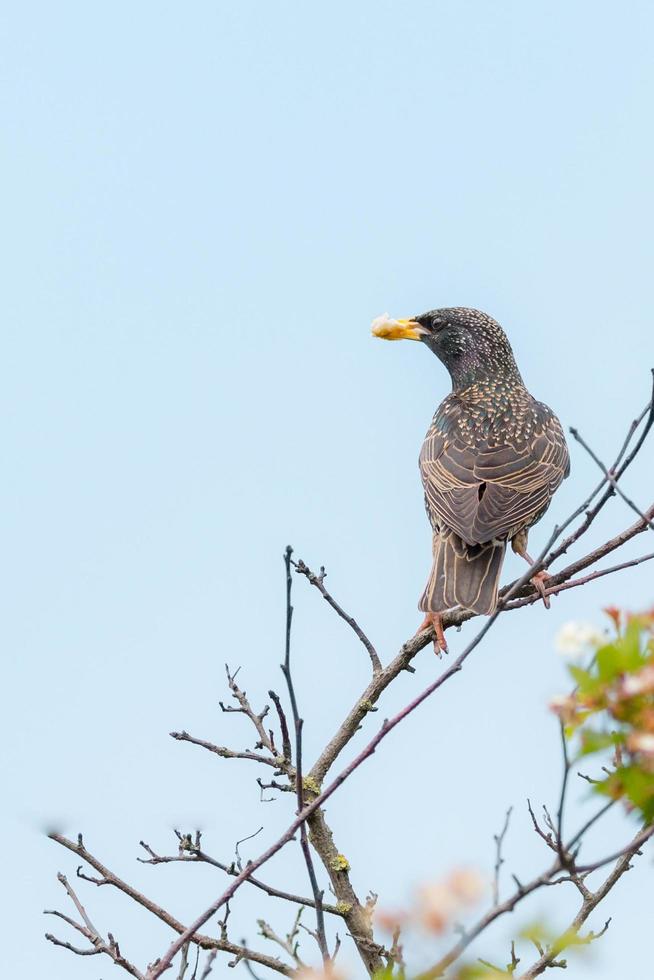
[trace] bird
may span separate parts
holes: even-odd
[[[419,630],[433,626],[436,652],[447,651],[441,614],[457,605],[476,614],[491,615],[497,607],[500,576],[508,544],[531,565],[535,564],[527,552],[529,529],[546,513],[554,494],[570,470],[569,453],[561,423],[550,407],[534,398],[524,384],[504,328],[488,314],[468,307],[437,308],[409,319],[391,319],[386,313],[372,322],[372,335],[385,340],[407,339],[421,342],[438,357],[450,373],[453,391],[439,404],[422,444],[419,463],[427,514],[432,528],[432,569],[418,607],[426,616]],[[530,579],[550,608],[544,584],[549,575],[541,570]]]

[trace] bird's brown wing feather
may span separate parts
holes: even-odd
[[[455,431],[445,432],[435,420],[425,439],[420,456],[420,466],[428,513],[434,529],[447,528],[453,530],[470,546],[513,535],[519,530],[531,526],[546,510],[553,494],[567,473],[569,464],[566,443],[560,424],[549,412],[540,429],[532,437],[501,445],[479,444],[473,447],[466,445]]]

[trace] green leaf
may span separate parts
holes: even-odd
[[[654,806],[654,773],[647,772],[636,765],[620,767],[617,773],[621,781],[628,799],[643,813],[651,811]]]
[[[592,676],[590,672],[583,669],[575,665],[569,665],[569,671],[578,688],[580,694],[593,697],[603,691],[604,685],[600,679]]]
[[[636,617],[630,621],[624,634],[617,642],[619,645],[622,668],[622,672],[633,672],[637,671],[648,661],[642,650],[643,625]]]
[[[580,756],[585,756],[614,746],[625,739],[620,733],[605,733],[587,729],[581,732],[581,747]]]
[[[606,683],[611,681],[624,672],[623,664],[625,661],[625,656],[616,643],[607,645],[599,648],[596,654],[596,665],[599,678]]]
[[[375,972],[373,976],[373,980],[403,980],[404,976],[405,976],[403,969],[398,967],[398,973],[393,972],[395,968],[393,964],[388,964]]]

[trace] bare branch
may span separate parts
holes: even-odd
[[[284,939],[280,937],[264,919],[257,920],[261,936],[279,945],[295,962],[299,967],[303,967],[304,964],[298,953],[297,935],[300,927],[300,919],[303,909],[299,909],[297,913],[291,930]]]
[[[184,731],[178,732],[171,732],[169,733],[172,738],[179,741],[184,741],[204,748],[222,758],[248,760],[269,766],[278,769],[279,767],[278,760],[271,758],[260,753],[249,751],[235,751],[223,746],[216,745],[212,743],[195,737]]]
[[[570,431],[575,439],[586,451],[604,474],[612,488],[622,499],[641,519],[647,523],[650,529],[654,530],[654,524],[644,514],[640,509],[624,492],[618,484],[617,480],[613,472],[608,470],[606,466],[584,439],[576,428],[570,426]]]
[[[307,804],[281,837],[241,872],[229,888],[208,908],[198,918],[178,939],[174,941],[161,959],[151,967],[146,980],[154,980],[169,968],[172,960],[183,944],[225,904],[251,875],[256,870],[290,841],[295,833],[363,762],[373,754],[382,740],[410,714],[414,711],[452,676],[461,670],[465,661],[492,627],[503,610],[506,599],[499,601],[498,607],[460,655],[441,675],[390,720],[385,720],[380,729],[368,744],[332,782],[328,787]],[[507,594],[508,598],[527,582],[534,570],[530,567]],[[421,636],[429,636],[430,631],[426,630]]]
[[[563,838],[563,823],[566,794],[571,766],[568,752],[564,726],[559,720],[559,731],[562,754],[563,766],[563,771],[559,801],[557,813],[557,819],[555,831],[555,840],[561,862],[565,866],[568,862],[568,853],[564,851]]]
[[[236,865],[240,872],[242,869],[242,860],[239,849],[239,845],[255,838],[264,830],[262,825],[258,830],[235,842],[235,855]]]
[[[83,949],[76,947],[69,943],[60,940],[50,933],[46,933],[44,937],[54,945],[64,948],[80,956],[92,956],[100,954],[104,951],[100,948],[91,948]]]
[[[201,975],[200,980],[206,980],[212,971],[212,968],[217,955],[216,949],[209,954],[205,966]]]
[[[167,911],[125,882],[112,872],[88,851],[80,839],[75,843],[57,832],[50,832],[49,838],[80,857],[96,870],[110,884],[164,922],[175,932],[181,935],[186,931],[186,927]],[[204,949],[213,949],[252,960],[271,969],[288,976],[292,975],[292,970],[278,959],[237,945],[231,942],[199,934],[193,929],[193,934],[186,937],[180,948],[189,940]],[[157,969],[157,965],[152,963],[147,973]]]
[[[205,863],[215,867],[232,877],[236,877],[238,873],[234,863],[228,865],[215,859],[202,850],[195,851],[191,854],[171,855],[159,855],[147,844],[141,840],[141,845],[151,857],[147,859],[137,858],[140,863],[152,865],[175,863]],[[263,891],[270,896],[293,903],[315,908],[315,903],[313,899],[306,896],[302,896],[278,889],[254,877],[248,879],[250,884]],[[337,905],[323,903],[323,911],[343,918],[343,911]]]
[[[617,483],[639,453],[654,423],[654,368],[652,374],[652,391],[649,401],[637,419],[632,422],[616,460],[611,467],[611,471]],[[544,567],[549,567],[557,558],[566,553],[569,547],[585,534],[599,513],[614,494],[614,488],[610,485],[593,509],[587,510],[588,506],[609,482],[605,475],[598,485],[561,527],[561,531],[568,527],[577,517],[586,512],[584,522],[574,531],[546,556]],[[624,461],[620,464],[631,440],[644,418],[646,422],[634,447]]]
[[[631,866],[631,861],[645,840],[654,833],[654,827],[648,829],[647,837],[643,838],[643,833],[637,835],[623,852],[610,875],[595,892],[588,892],[579,911],[566,931],[560,935],[530,968],[522,976],[519,980],[533,980],[540,975],[549,967],[553,966],[557,956],[569,946],[587,943],[605,933],[610,920],[606,924],[599,934],[590,933],[586,938],[579,938],[579,931],[592,912],[606,896],[622,876]],[[609,862],[616,857],[612,856],[596,866]],[[576,872],[580,873],[583,869],[578,867]]]
[[[177,980],[184,980],[185,975],[188,967],[188,958],[190,943],[187,943],[182,949],[182,953],[180,965]]]
[[[373,645],[356,621],[344,611],[340,605],[334,600],[324,585],[325,571],[322,566],[319,575],[315,575],[302,560],[293,563],[297,572],[305,576],[311,584],[315,586],[327,602],[335,611],[351,628],[363,645],[368,653],[372,665],[373,675],[380,673],[382,669],[380,659]]]
[[[325,960],[329,959],[324,931],[322,893],[318,889],[308,844],[305,824],[309,825],[312,841],[325,863],[325,854],[333,854],[334,846],[321,807],[350,775],[374,752],[384,737],[455,674],[504,611],[537,601],[541,597],[529,582],[535,571],[547,567],[586,531],[607,501],[618,491],[617,482],[639,451],[654,421],[654,397],[643,414],[632,424],[614,465],[584,503],[559,527],[555,527],[541,555],[523,576],[502,590],[498,607],[456,659],[435,680],[382,727],[355,758],[323,789],[324,777],[388,685],[403,670],[411,670],[410,661],[433,638],[431,627],[409,640],[384,670],[375,651],[358,626],[334,601],[323,586],[324,571],[317,577],[301,563],[296,566],[354,631],[369,652],[374,677],[306,778],[302,778],[302,727],[290,674],[290,628],[291,624],[290,583],[291,550],[287,549],[287,639],[285,668],[295,723],[297,773],[290,762],[290,739],[279,699],[275,701],[283,742],[283,757],[277,754],[273,732],[263,726],[269,707],[257,714],[235,682],[236,675],[227,671],[229,686],[238,708],[221,706],[224,711],[246,714],[258,733],[256,748],[271,753],[238,752],[190,737],[187,732],[171,733],[175,738],[197,744],[222,757],[247,759],[271,766],[286,774],[296,786],[298,813],[282,836],[247,866],[224,868],[235,879],[223,894],[188,928],[116,877],[87,852],[80,836],[77,846],[56,834],[50,836],[83,858],[102,875],[101,879],[78,875],[97,885],[112,884],[170,925],[179,934],[162,958],[149,965],[145,980],[155,980],[169,969],[176,954],[191,942],[202,948],[232,952],[235,958],[232,964],[250,959],[290,976],[293,971],[279,961],[226,941],[226,915],[219,940],[196,934],[200,927],[228,902],[244,881],[253,881],[253,873],[290,841],[298,830],[314,895],[313,901],[299,901],[316,908],[318,926],[316,933]],[[570,766],[564,745],[564,777],[556,823],[545,810],[550,835],[541,830],[530,808],[536,830],[557,856],[550,869],[526,886],[515,880],[519,890],[506,902],[498,904],[501,846],[509,821],[497,838],[495,906],[482,920],[483,925],[462,937],[463,949],[480,931],[538,887],[572,881],[580,890],[586,907],[602,890],[590,894],[580,877],[619,857],[609,882],[622,862],[627,861],[654,831],[652,827],[634,849],[638,837],[617,854],[591,865],[575,866],[575,856],[563,844],[563,818],[566,788]],[[572,578],[652,525],[654,505],[646,513],[638,510],[639,522],[548,579],[547,595],[585,584],[599,577],[652,559],[652,554],[572,580]],[[345,881],[353,898],[353,911],[342,912],[359,950],[372,949],[372,959],[364,960],[369,969],[387,953],[374,943],[370,926],[347,878],[347,861],[337,851],[335,855],[346,866],[329,870],[338,899],[343,898],[338,882]],[[576,530],[550,553],[549,549],[606,486],[604,493]],[[460,625],[473,615],[456,608],[443,616],[445,628]],[[550,956],[544,967],[560,966],[555,944],[540,957]],[[196,845],[187,848],[191,856],[180,855],[178,860],[200,860],[199,836]],[[643,417],[647,420],[634,448],[624,457]],[[588,827],[603,814],[601,810],[578,833],[571,843],[576,844]],[[97,935],[80,906],[85,925],[74,928]],[[147,845],[143,845],[150,857],[148,863],[164,863]],[[119,950],[110,934],[108,948]],[[423,978],[440,976],[431,969]],[[591,941],[592,933],[577,942]],[[312,796],[305,801],[305,786]],[[539,975],[528,971],[524,978]],[[356,922],[365,924],[357,930]]]
[[[639,848],[651,838],[654,833],[654,825],[646,828],[639,833],[629,845],[613,853],[607,857],[592,863],[575,867],[578,873],[588,874],[621,857],[628,854],[632,855],[637,852]]]
[[[433,641],[433,631],[431,627],[414,636],[404,644],[399,653],[383,671],[371,680],[313,766],[308,776],[320,785],[330,768],[356,732],[390,683],[407,667],[417,654]],[[648,528],[644,521],[640,520],[588,554],[549,578],[546,593],[551,596],[584,582],[565,584],[575,575],[617,549]],[[528,583],[525,575],[501,590],[497,616],[504,609],[508,611],[538,602],[541,594]],[[476,616],[468,611],[457,609],[443,614],[443,629],[457,627]],[[643,557],[588,577],[587,581],[613,571],[618,571],[644,560],[649,560],[652,556]],[[648,513],[650,517],[654,516],[654,504]],[[492,623],[488,620],[486,624],[486,630]],[[549,540],[555,537],[556,528]]]
[[[494,869],[493,890],[493,906],[499,904],[499,884],[501,867],[504,862],[502,855],[502,846],[509,827],[510,819],[513,807],[512,806],[507,809],[503,826],[499,834],[493,835],[493,839],[496,846],[496,856]]]
[[[82,919],[87,930],[95,938],[99,937],[100,933],[92,923],[69,882],[64,874],[58,872],[57,877],[58,881],[62,884],[75,906]]]
[[[297,812],[302,813],[304,806],[304,790],[302,768],[302,736],[303,720],[300,716],[292,677],[290,656],[293,607],[291,603],[292,581],[291,571],[292,549],[288,546],[284,555],[286,578],[286,612],[285,657],[282,669],[287,684],[295,731],[295,753]],[[315,903],[316,915],[316,938],[324,963],[328,963],[330,959],[326,936],[322,904],[323,892],[319,889],[308,842],[305,822],[300,825],[300,842]],[[300,912],[298,912],[298,924]]]
[[[276,756],[275,747],[263,723],[264,719],[270,710],[267,704],[258,715],[251,707],[245,691],[241,690],[236,683],[237,671],[232,675],[227,664],[225,666],[228,682],[233,698],[238,702],[239,708],[226,707],[221,701],[220,706],[224,712],[234,712],[243,713],[251,721],[257,732],[259,739],[258,747],[265,748],[274,756]]]
[[[292,762],[292,752],[287,720],[281,704],[280,698],[272,689],[268,693],[275,706],[278,715],[282,737],[283,756],[289,763]]]
[[[84,956],[105,954],[111,958],[113,962],[138,980],[144,980],[144,975],[130,962],[123,956],[117,943],[111,933],[108,933],[108,941],[104,940],[100,933],[92,923],[74,890],[64,875],[60,873],[56,876],[65,889],[83,921],[83,926],[62,913],[52,910],[45,910],[45,914],[56,916],[64,921],[86,938],[90,945],[90,949],[81,949],[61,940],[47,932],[45,938],[55,945],[66,949],[77,955]]]
[[[282,836],[255,860],[237,877],[228,890],[200,915],[187,932],[174,942],[147,979],[154,980],[164,972],[183,943],[213,915],[236,891],[248,877],[287,843],[305,820],[309,819],[355,770],[374,753],[380,742],[401,722],[448,680],[461,670],[466,660],[492,627],[514,594],[524,587],[533,573],[533,565],[504,592],[495,611],[462,652],[441,675],[390,720],[385,721],[381,728],[368,744],[317,797],[308,803]],[[415,654],[431,640],[432,629],[427,629],[406,643],[392,664],[368,685],[367,692],[376,683],[381,686],[375,690],[375,700],[392,679]],[[351,714],[321,757],[327,756],[327,768],[353,735],[355,729],[350,729]],[[624,541],[645,529],[646,525],[640,519],[636,524],[606,544],[604,548],[611,550],[620,545],[615,543],[617,539]],[[595,561],[607,552],[601,548],[594,551]],[[532,601],[537,601],[539,595],[535,589]],[[369,709],[367,705],[358,721]],[[557,528],[551,537],[555,537],[559,532]],[[318,762],[310,774],[314,774]],[[396,673],[389,676],[394,668]]]

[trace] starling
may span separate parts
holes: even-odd
[[[433,310],[408,320],[390,320],[386,315],[373,321],[372,334],[387,340],[411,339],[423,342],[446,365],[452,380],[452,391],[438,407],[423,443],[419,460],[427,513],[433,530],[433,567],[418,607],[427,614],[421,628],[434,625],[437,647],[446,648],[440,614],[456,605],[479,614],[491,615],[497,606],[499,580],[508,541],[515,552],[533,564],[527,552],[528,529],[544,515],[558,486],[569,473],[569,455],[561,424],[549,407],[536,399],[526,390],[507,337],[500,325],[487,314],[470,308],[446,308]],[[547,574],[542,572],[531,579],[548,606],[543,583]]]

